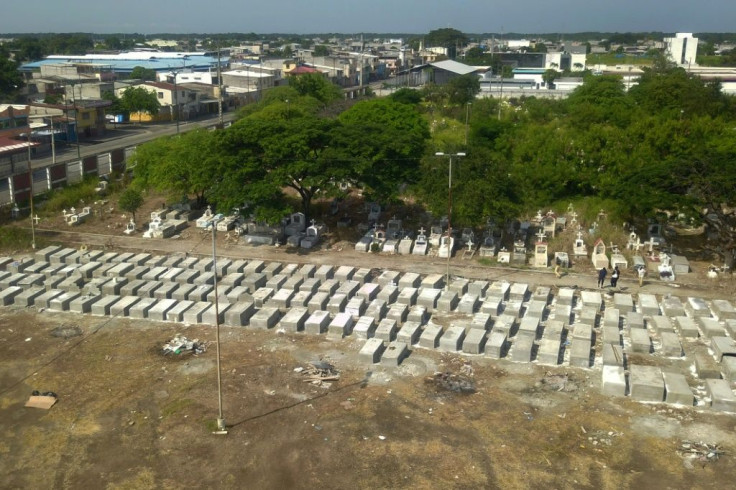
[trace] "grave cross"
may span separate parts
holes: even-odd
[[[546,235],[544,231],[540,229],[536,235],[538,239],[538,242],[543,242],[546,237]]]
[[[33,220],[35,225],[38,225],[40,220],[39,216],[37,214],[32,218]]]
[[[313,228],[316,224],[316,221],[317,220],[313,219],[311,221],[311,225]]]
[[[418,231],[420,235],[424,235],[426,231],[422,226]]]
[[[576,223],[577,221],[576,219],[578,215],[575,211],[573,211],[570,213],[571,219],[571,223]]]

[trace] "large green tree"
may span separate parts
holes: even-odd
[[[127,113],[139,113],[139,124],[141,120],[141,114],[145,112],[153,116],[157,115],[161,106],[155,92],[142,87],[131,87],[122,92],[120,99],[121,106]]]
[[[23,85],[24,85],[22,77],[17,69],[17,63],[4,56],[0,56],[0,102],[10,102],[14,101]]]
[[[152,69],[141,66],[135,66],[131,72],[130,78],[135,79],[140,79],[146,81],[156,81],[156,71]]]

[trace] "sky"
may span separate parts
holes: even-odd
[[[736,28],[736,0],[527,0],[523,1],[473,0],[263,0],[255,2],[240,0],[95,0],[36,0],[30,9],[26,2],[13,1],[3,2],[0,18],[0,37],[5,33],[69,32],[116,33],[221,33],[232,32],[265,34],[272,33],[291,33],[295,34],[326,33],[354,34],[363,33],[397,33],[422,34],[436,29],[450,27],[466,33],[538,33],[595,31],[600,32],[733,32]]]

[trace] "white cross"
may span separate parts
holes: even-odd
[[[420,235],[424,235],[426,231],[422,226],[419,230],[418,229]]]

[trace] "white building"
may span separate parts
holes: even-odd
[[[692,33],[676,33],[675,38],[665,38],[664,40],[666,45],[665,52],[668,58],[679,66],[686,66],[695,65],[697,52],[698,38],[694,38]]]

